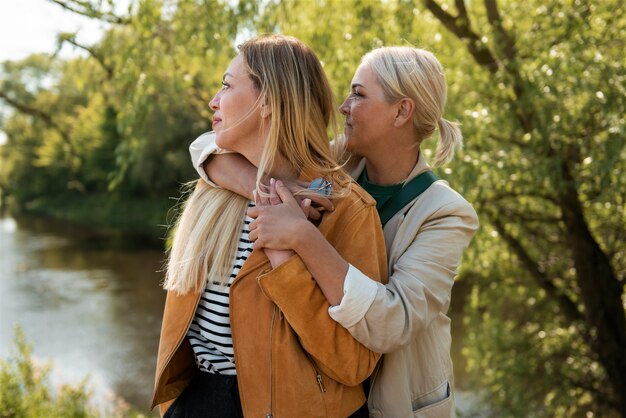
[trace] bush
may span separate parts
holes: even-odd
[[[50,381],[51,367],[49,363],[39,365],[31,356],[31,347],[27,343],[23,332],[20,327],[16,325],[13,352],[8,359],[0,359],[0,418],[40,418],[44,417],[73,418],[94,418],[102,416],[100,412],[92,406],[90,400],[91,394],[87,388],[88,379],[84,378],[77,386],[73,386],[64,384],[57,388],[52,388]],[[130,410],[124,404],[118,404],[114,410],[104,412],[103,416],[120,417],[132,417],[139,418],[143,416]]]

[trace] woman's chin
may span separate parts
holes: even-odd
[[[344,143],[346,151],[352,154],[354,154],[354,139],[349,135],[345,135]]]
[[[226,146],[228,145],[227,140],[226,141],[223,134],[216,130],[215,143],[219,148],[225,149],[229,148]]]

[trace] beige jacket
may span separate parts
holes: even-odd
[[[423,194],[407,205],[385,225],[384,232],[388,256],[389,284],[371,284],[366,275],[351,267],[345,281],[344,296],[340,305],[329,309],[330,315],[350,331],[355,338],[376,352],[386,353],[373,375],[368,401],[371,417],[398,417],[447,418],[455,416],[453,368],[450,353],[451,338],[450,318],[446,315],[450,302],[452,288],[462,254],[478,227],[478,218],[472,206],[442,180],[431,185]],[[408,180],[431,168],[421,154],[418,162]],[[355,179],[364,169],[366,161],[362,160],[348,170]]]
[[[230,286],[230,313],[233,344],[242,409],[246,417],[328,417],[345,418],[365,403],[365,396],[360,383],[372,373],[380,357],[354,339],[346,329],[329,317],[327,300],[299,257],[294,256],[273,270],[263,251],[253,251]],[[345,259],[356,265],[374,279],[386,281],[386,255],[383,235],[374,200],[346,175],[339,175],[334,184],[338,189],[349,188],[351,193],[335,202],[335,211],[324,214],[318,229]],[[153,405],[161,404],[162,413],[184,389],[196,371],[193,352],[186,337],[187,330],[193,318],[201,293],[194,292],[181,296],[168,291],[160,339]]]
[[[329,309],[330,316],[346,328],[355,338],[374,351],[386,353],[373,375],[368,401],[371,417],[409,418],[413,417],[434,418],[455,417],[453,368],[450,353],[450,318],[446,315],[450,302],[452,288],[462,254],[478,227],[478,218],[472,206],[443,181],[437,181],[416,199],[408,204],[385,225],[384,234],[388,257],[389,284],[375,284],[354,266],[350,267],[344,286],[344,296],[340,305]],[[209,155],[220,152],[211,136],[204,134],[190,146],[192,161],[199,174],[207,180],[202,164]],[[365,160],[354,160],[346,169],[356,179],[365,167]],[[431,168],[421,154],[418,162],[408,179],[410,179]]]

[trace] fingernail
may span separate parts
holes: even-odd
[[[311,200],[307,198],[308,199],[304,199],[304,202],[305,206],[310,206],[311,204]]]
[[[273,185],[275,184],[275,179],[273,178],[270,179],[270,184]]]
[[[283,184],[281,180],[276,180],[276,186],[282,186]]]

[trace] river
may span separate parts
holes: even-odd
[[[77,383],[88,374],[90,387],[100,408],[111,401],[112,396],[120,398],[141,412],[147,413],[152,391],[161,318],[165,294],[158,285],[163,276],[159,272],[163,258],[162,250],[141,240],[93,230],[72,223],[31,216],[0,216],[0,357],[6,358],[11,350],[15,323],[20,325],[33,349],[33,356],[40,361],[53,360],[53,383]],[[465,389],[464,362],[460,355],[460,343],[463,330],[461,318],[454,318],[453,345],[457,387]],[[471,392],[459,392],[457,396],[459,410],[467,409],[473,402]],[[452,304],[452,318],[461,313],[461,304]]]

